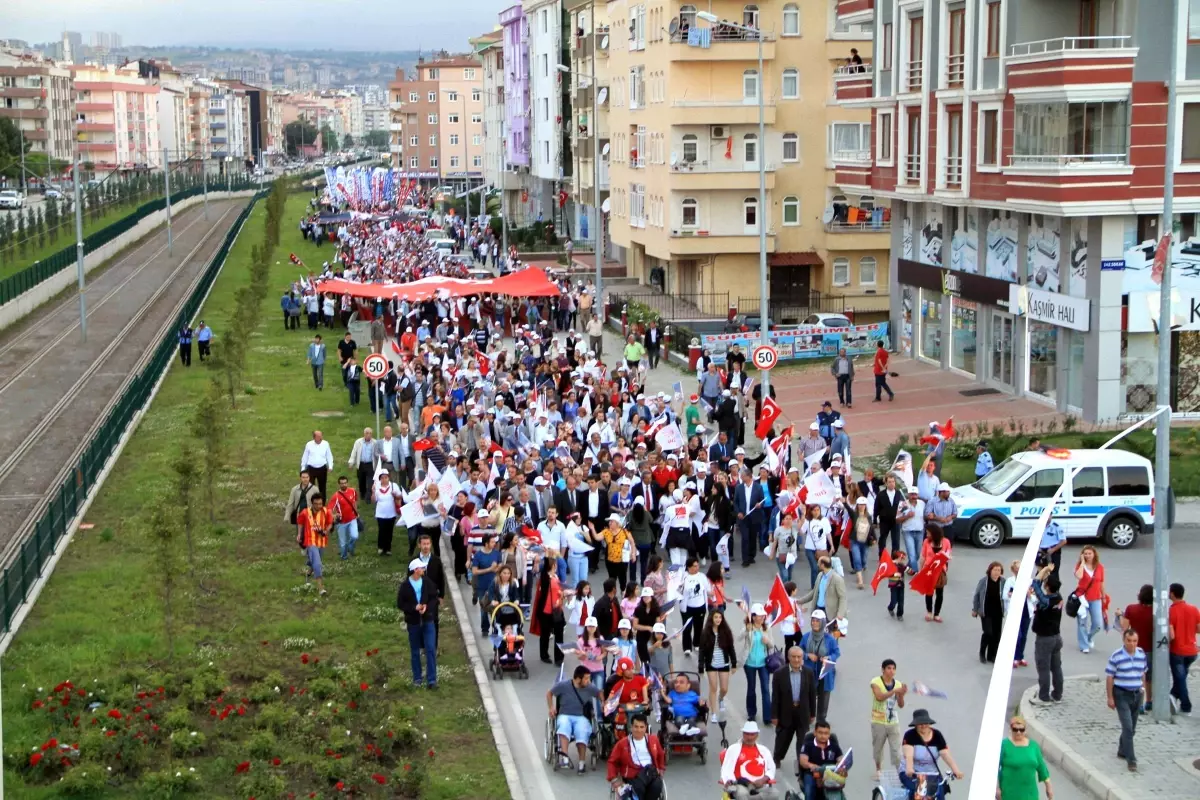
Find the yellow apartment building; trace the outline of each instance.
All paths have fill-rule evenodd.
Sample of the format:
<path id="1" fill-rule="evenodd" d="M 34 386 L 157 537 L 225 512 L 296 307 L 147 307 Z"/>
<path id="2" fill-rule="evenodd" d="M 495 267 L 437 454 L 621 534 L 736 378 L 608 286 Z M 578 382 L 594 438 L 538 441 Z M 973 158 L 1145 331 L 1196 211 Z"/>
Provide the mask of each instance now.
<path id="1" fill-rule="evenodd" d="M 723 0 L 683 6 L 650 0 L 614 0 L 606 4 L 609 42 L 596 65 L 607 70 L 607 99 L 601 115 L 609 137 L 610 235 L 614 255 L 644 284 L 659 277 L 667 293 L 693 298 L 704 312 L 722 314 L 725 295 L 744 310 L 756 311 L 760 300 L 759 225 L 765 226 L 771 314 L 775 322 L 794 322 L 807 313 L 870 305 L 886 308 L 889 222 L 887 210 L 874 210 L 872 199 L 839 195 L 834 184 L 834 165 L 871 161 L 870 109 L 839 107 L 834 87 L 859 68 L 849 62 L 854 47 L 865 63 L 870 63 L 870 26 L 838 24 L 833 0 L 797 0 L 752 4 Z M 759 208 L 760 163 L 765 173 L 766 204 Z M 766 137 L 758 132 L 761 107 Z"/>

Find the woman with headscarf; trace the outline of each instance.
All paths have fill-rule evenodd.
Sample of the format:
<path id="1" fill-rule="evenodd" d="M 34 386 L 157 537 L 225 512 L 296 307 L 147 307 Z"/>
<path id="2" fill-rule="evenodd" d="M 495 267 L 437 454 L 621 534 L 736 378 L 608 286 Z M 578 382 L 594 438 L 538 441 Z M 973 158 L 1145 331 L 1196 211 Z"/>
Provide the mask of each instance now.
<path id="1" fill-rule="evenodd" d="M 810 619 L 811 629 L 801 637 L 799 644 L 804 653 L 804 666 L 812 672 L 817 692 L 816 720 L 827 719 L 829 699 L 835 685 L 836 671 L 836 663 L 841 654 L 837 638 L 826 630 L 826 613 L 819 609 L 813 611 Z"/>

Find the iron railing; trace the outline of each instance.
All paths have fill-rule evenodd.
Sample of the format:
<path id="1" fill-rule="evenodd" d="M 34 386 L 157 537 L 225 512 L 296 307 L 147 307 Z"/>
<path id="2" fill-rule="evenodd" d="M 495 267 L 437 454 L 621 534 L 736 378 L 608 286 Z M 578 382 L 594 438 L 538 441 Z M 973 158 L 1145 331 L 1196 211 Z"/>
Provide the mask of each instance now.
<path id="1" fill-rule="evenodd" d="M 768 319 L 773 326 L 794 326 L 802 324 L 805 319 L 815 314 L 842 314 L 854 322 L 857 315 L 886 313 L 889 308 L 889 295 L 885 292 L 876 294 L 835 295 L 812 290 L 807 296 L 803 294 L 780 297 L 770 297 L 768 301 Z M 761 301 L 758 297 L 738 297 L 737 312 L 743 318 L 748 315 L 756 318 L 760 315 Z"/>
<path id="2" fill-rule="evenodd" d="M 198 283 L 186 300 L 174 323 L 168 326 L 147 364 L 128 384 L 81 453 L 78 461 L 57 491 L 51 495 L 42 514 L 19 546 L 11 562 L 0 576 L 0 627 L 7 633 L 15 614 L 25 600 L 92 490 L 134 417 L 148 402 L 155 385 L 172 361 L 177 345 L 176 332 L 183 323 L 192 319 L 220 270 L 233 243 L 257 201 L 264 193 L 255 196 L 243 210 L 203 272 Z"/>
<path id="3" fill-rule="evenodd" d="M 627 293 L 616 287 L 606 291 L 611 315 L 620 315 L 623 307 L 642 307 L 655 315 L 664 323 L 674 324 L 681 320 L 726 319 L 730 305 L 730 297 L 728 292 L 695 293 L 691 294 L 675 292 L 668 294 L 656 291 L 646 291 L 645 287 L 637 286 Z"/>

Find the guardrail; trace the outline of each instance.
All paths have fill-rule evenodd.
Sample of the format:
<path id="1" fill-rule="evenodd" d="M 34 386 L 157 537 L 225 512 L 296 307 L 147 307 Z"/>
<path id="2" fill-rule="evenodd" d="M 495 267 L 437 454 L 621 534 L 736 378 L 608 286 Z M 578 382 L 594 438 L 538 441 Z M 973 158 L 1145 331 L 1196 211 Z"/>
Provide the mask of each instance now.
<path id="1" fill-rule="evenodd" d="M 1012 44 L 1009 50 L 1009 57 L 1020 57 L 1079 51 L 1114 49 L 1125 49 L 1131 46 L 1132 36 L 1108 36 L 1078 37 L 1065 37 Z"/>
<path id="2" fill-rule="evenodd" d="M 171 363 L 177 346 L 176 332 L 182 323 L 192 319 L 220 270 L 232 245 L 257 201 L 264 197 L 264 193 L 256 195 L 240 214 L 219 249 L 210 261 L 173 324 L 166 327 L 166 331 L 145 367 L 131 380 L 83 450 L 74 468 L 51 498 L 31 532 L 19 546 L 13 559 L 0 576 L 0 630 L 7 634 L 14 616 L 24 601 L 91 491 L 135 416 L 148 402 L 159 379 Z"/>
<path id="3" fill-rule="evenodd" d="M 1127 153 L 1114 153 L 1112 154 L 1065 154 L 1027 155 L 1013 154 L 1009 156 L 1011 167 L 1062 167 L 1085 166 L 1125 166 L 1129 163 Z"/>

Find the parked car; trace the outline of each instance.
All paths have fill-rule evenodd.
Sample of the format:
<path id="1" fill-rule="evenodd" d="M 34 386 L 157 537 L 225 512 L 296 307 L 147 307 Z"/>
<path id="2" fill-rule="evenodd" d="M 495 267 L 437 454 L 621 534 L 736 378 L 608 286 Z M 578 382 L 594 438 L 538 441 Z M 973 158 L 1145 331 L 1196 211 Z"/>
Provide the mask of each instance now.
<path id="1" fill-rule="evenodd" d="M 4 190 L 0 192 L 0 208 L 10 210 L 17 210 L 22 208 L 25 203 L 25 198 L 20 192 L 13 190 Z"/>
<path id="2" fill-rule="evenodd" d="M 44 191 L 44 198 L 47 199 L 62 200 L 64 196 L 58 189 L 49 188 Z"/>
<path id="3" fill-rule="evenodd" d="M 725 324 L 724 333 L 754 332 L 761 330 L 761 317 L 757 314 L 748 314 L 744 315 L 739 314 L 731 321 Z M 774 320 L 768 317 L 767 322 L 767 326 L 768 330 L 774 330 L 777 326 Z"/>
<path id="4" fill-rule="evenodd" d="M 832 313 L 814 313 L 804 318 L 799 324 L 803 326 L 810 326 L 828 328 L 844 328 L 853 327 L 854 323 L 849 317 L 844 314 Z"/>

